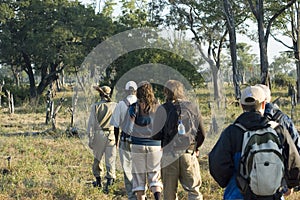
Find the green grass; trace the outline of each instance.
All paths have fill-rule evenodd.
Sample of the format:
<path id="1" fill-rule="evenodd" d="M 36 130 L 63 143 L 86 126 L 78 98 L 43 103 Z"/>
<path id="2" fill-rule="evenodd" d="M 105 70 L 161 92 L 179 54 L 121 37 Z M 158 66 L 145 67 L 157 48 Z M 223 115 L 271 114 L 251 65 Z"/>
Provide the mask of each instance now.
<path id="1" fill-rule="evenodd" d="M 123 175 L 118 162 L 117 179 L 108 196 L 101 191 L 90 186 L 93 177 L 91 168 L 93 157 L 89 150 L 82 143 L 80 139 L 66 136 L 65 132 L 68 128 L 70 123 L 70 114 L 67 108 L 72 104 L 69 100 L 61 109 L 57 117 L 57 124 L 58 130 L 45 132 L 42 131 L 51 129 L 51 125 L 45 125 L 45 119 L 44 106 L 34 108 L 28 104 L 16 109 L 15 114 L 11 115 L 7 113 L 7 108 L 4 107 L 0 108 L 0 118 L 1 116 L 0 128 L 0 200 L 19 199 L 59 199 L 63 200 L 74 199 L 117 199 L 121 200 L 126 199 L 126 194 L 123 181 Z M 208 167 L 208 159 L 207 155 L 217 140 L 218 135 L 209 134 L 201 149 L 201 154 L 199 160 L 201 168 L 202 182 L 201 192 L 206 200 L 217 199 L 222 199 L 223 190 L 219 187 L 209 174 Z M 228 92 L 227 99 L 226 117 L 224 121 L 223 128 L 233 121 L 241 112 L 240 108 L 235 106 L 233 94 Z M 209 93 L 204 89 L 198 96 L 207 131 L 210 129 L 209 124 L 211 116 L 208 98 Z M 187 199 L 187 193 L 180 187 L 178 193 L 180 199 Z M 26 137 L 23 133 L 31 133 L 29 132 L 44 132 L 42 135 Z M 284 95 L 284 91 L 278 91 L 273 95 L 281 95 L 284 101 L 289 102 L 289 98 Z M 296 109 L 294 121 L 299 129 L 299 112 L 297 107 Z M 285 112 L 290 113 L 290 107 L 288 103 L 280 106 Z M 285 199 L 292 200 L 300 199 L 300 194 L 297 193 Z M 7 157 L 11 157 L 9 168 Z M 58 93 L 56 98 L 59 99 L 61 94 Z M 10 172 L 6 173 L 7 168 Z"/>

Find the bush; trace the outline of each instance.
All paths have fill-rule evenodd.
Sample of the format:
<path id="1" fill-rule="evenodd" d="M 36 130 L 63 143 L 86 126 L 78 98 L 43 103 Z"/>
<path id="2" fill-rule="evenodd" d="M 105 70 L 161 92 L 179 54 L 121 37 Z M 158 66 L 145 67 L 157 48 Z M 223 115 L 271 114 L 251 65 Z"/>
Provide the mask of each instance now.
<path id="1" fill-rule="evenodd" d="M 278 73 L 280 74 L 276 74 L 273 80 L 274 84 L 279 87 L 286 87 L 290 85 L 288 84 L 293 84 L 294 86 L 294 82 L 295 82 L 293 78 L 294 77 L 291 77 L 286 74 Z"/>
<path id="2" fill-rule="evenodd" d="M 10 91 L 14 98 L 14 102 L 15 106 L 21 106 L 24 102 L 25 101 L 30 99 L 29 93 L 30 94 L 29 90 L 29 86 L 25 85 L 20 86 L 18 87 L 15 85 L 9 84 L 5 84 L 3 88 L 3 92 L 7 95 L 6 90 Z M 4 102 L 8 103 L 7 100 L 7 98 L 4 98 Z"/>
<path id="3" fill-rule="evenodd" d="M 249 85 L 253 85 L 258 84 L 261 82 L 260 77 L 251 77 L 248 81 Z"/>

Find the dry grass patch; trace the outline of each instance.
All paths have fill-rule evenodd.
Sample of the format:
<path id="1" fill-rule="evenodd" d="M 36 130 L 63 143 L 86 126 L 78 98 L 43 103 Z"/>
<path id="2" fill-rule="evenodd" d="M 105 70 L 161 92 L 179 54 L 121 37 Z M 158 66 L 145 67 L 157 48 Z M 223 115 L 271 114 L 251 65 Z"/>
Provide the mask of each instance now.
<path id="1" fill-rule="evenodd" d="M 70 114 L 67 107 L 71 104 L 70 100 L 63 105 L 57 116 L 57 131 L 45 131 L 51 129 L 51 124 L 45 125 L 45 108 L 41 106 L 37 108 L 27 105 L 21 108 L 16 108 L 15 114 L 9 115 L 6 108 L 0 108 L 0 185 L 0 200 L 21 199 L 59 199 L 63 200 L 84 199 L 111 199 L 126 200 L 126 194 L 123 179 L 123 173 L 118 166 L 116 185 L 113 186 L 110 194 L 106 195 L 102 191 L 92 187 L 91 184 L 93 177 L 91 168 L 93 157 L 88 148 L 77 138 L 69 138 L 64 134 L 70 124 Z M 208 154 L 218 138 L 218 135 L 209 135 L 201 148 L 201 154 L 199 160 L 201 169 L 202 181 L 201 191 L 207 200 L 213 199 L 216 200 L 222 199 L 223 189 L 220 188 L 209 174 L 208 165 Z M 241 112 L 240 108 L 234 106 L 234 98 L 231 93 L 227 99 L 227 108 L 223 111 L 226 117 L 222 122 L 223 128 L 233 121 Z M 207 99 L 208 91 L 200 91 L 204 94 L 199 95 L 200 106 L 206 126 L 206 130 L 210 130 L 210 125 L 211 113 Z M 180 200 L 187 199 L 187 195 L 180 186 L 179 193 Z M 293 200 L 300 199 L 300 192 L 286 198 L 288 200 Z M 26 137 L 24 133 L 31 133 L 33 132 L 43 133 L 41 135 Z M 295 124 L 298 125 L 299 121 L 299 113 L 297 108 L 295 114 Z M 282 108 L 285 112 L 289 113 L 291 109 L 287 106 Z M 63 94 L 58 93 L 57 98 L 60 98 Z M 8 166 L 8 157 L 12 157 Z"/>

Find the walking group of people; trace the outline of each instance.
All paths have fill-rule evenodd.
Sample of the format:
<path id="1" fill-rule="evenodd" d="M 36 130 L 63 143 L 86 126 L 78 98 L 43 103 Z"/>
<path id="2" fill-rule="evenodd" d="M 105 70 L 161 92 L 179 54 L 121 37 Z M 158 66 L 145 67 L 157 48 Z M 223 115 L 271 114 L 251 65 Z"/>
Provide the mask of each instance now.
<path id="1" fill-rule="evenodd" d="M 133 81 L 127 82 L 125 86 L 126 97 L 116 104 L 111 102 L 110 95 L 110 88 L 107 86 L 95 87 L 99 92 L 101 101 L 92 105 L 87 131 L 89 135 L 89 143 L 94 153 L 93 173 L 96 178 L 93 186 L 102 187 L 100 175 L 100 170 L 99 162 L 105 152 L 106 174 L 106 183 L 103 191 L 108 192 L 116 177 L 115 172 L 116 149 L 119 148 L 119 155 L 124 174 L 124 181 L 128 199 L 146 199 L 146 192 L 148 188 L 153 192 L 153 197 L 157 200 L 161 199 L 162 191 L 164 199 L 177 199 L 178 180 L 179 180 L 191 199 L 202 199 L 202 195 L 199 190 L 201 185 L 201 180 L 199 163 L 197 159 L 199 155 L 199 148 L 203 143 L 205 136 L 203 121 L 197 105 L 189 101 L 186 97 L 184 85 L 180 82 L 176 80 L 168 80 L 164 87 L 165 103 L 160 104 L 155 97 L 151 83 L 143 81 L 137 84 Z M 188 113 L 187 109 L 192 113 L 188 116 L 194 116 L 192 127 L 186 123 L 184 128 L 186 132 L 178 137 L 178 122 L 184 122 Z"/>
<path id="2" fill-rule="evenodd" d="M 206 136 L 202 118 L 197 104 L 188 99 L 183 84 L 176 80 L 168 80 L 164 86 L 165 103 L 160 104 L 156 98 L 150 82 L 142 81 L 137 84 L 132 80 L 125 84 L 126 97 L 117 103 L 111 101 L 111 88 L 107 86 L 94 87 L 100 94 L 100 102 L 92 104 L 87 130 L 89 141 L 89 147 L 93 150 L 94 158 L 92 169 L 95 179 L 94 186 L 102 188 L 100 160 L 105 153 L 106 181 L 104 188 L 104 192 L 108 193 L 110 187 L 116 179 L 116 156 L 118 148 L 121 165 L 123 169 L 125 189 L 129 200 L 136 199 L 141 200 L 146 198 L 146 192 L 148 188 L 152 193 L 155 200 L 163 199 L 170 200 L 178 199 L 177 191 L 179 180 L 184 190 L 188 192 L 188 199 L 204 199 L 199 189 L 202 183 L 198 158 L 199 154 L 199 149 L 203 143 Z M 292 193 L 292 188 L 300 184 L 300 146 L 299 135 L 291 119 L 271 103 L 271 92 L 267 86 L 259 84 L 245 88 L 242 92 L 240 102 L 244 112 L 236 119 L 234 123 L 225 128 L 209 155 L 209 169 L 212 176 L 220 186 L 225 188 L 223 199 L 268 200 L 283 199 L 283 196 Z M 271 181 L 274 188 L 266 187 Z"/>

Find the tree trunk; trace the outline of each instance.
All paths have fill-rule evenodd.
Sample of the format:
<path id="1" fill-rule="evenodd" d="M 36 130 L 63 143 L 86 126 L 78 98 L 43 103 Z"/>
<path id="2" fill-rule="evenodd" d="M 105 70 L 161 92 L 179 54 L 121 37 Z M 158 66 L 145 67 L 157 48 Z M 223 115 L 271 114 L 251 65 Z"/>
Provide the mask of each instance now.
<path id="1" fill-rule="evenodd" d="M 37 94 L 40 95 L 41 95 L 43 91 L 44 91 L 47 86 L 54 82 L 58 78 L 57 73 L 61 72 L 60 71 L 56 71 L 57 65 L 52 63 L 51 66 L 51 71 L 43 76 L 42 77 L 41 81 L 38 86 L 37 89 Z"/>
<path id="2" fill-rule="evenodd" d="M 65 74 L 63 69 L 61 72 L 61 86 L 64 87 L 65 83 Z"/>
<path id="3" fill-rule="evenodd" d="M 14 101 L 13 96 L 9 90 L 6 90 L 7 98 L 8 102 L 9 112 L 10 114 L 14 114 Z"/>
<path id="4" fill-rule="evenodd" d="M 1 84 L 1 81 L 0 84 L 0 107 L 2 107 L 2 97 L 1 92 L 2 94 L 4 83 L 4 79 Z"/>
<path id="5" fill-rule="evenodd" d="M 33 99 L 37 96 L 35 83 L 35 79 L 32 68 L 31 69 L 31 65 L 26 71 L 29 79 L 30 87 L 30 95 L 31 99 Z"/>
<path id="6" fill-rule="evenodd" d="M 218 75 L 219 69 L 216 67 L 212 67 L 213 82 L 214 92 L 214 100 L 217 101 L 220 99 L 219 90 L 219 86 L 218 81 L 219 83 Z"/>
<path id="7" fill-rule="evenodd" d="M 12 71 L 16 86 L 19 87 L 20 85 L 20 75 L 18 71 L 16 66 L 15 65 L 11 65 L 11 71 Z"/>
<path id="8" fill-rule="evenodd" d="M 46 98 L 47 96 L 46 103 L 47 103 L 46 110 L 46 117 L 45 124 L 48 124 L 51 119 L 53 115 L 53 109 L 54 111 L 53 106 L 54 106 L 52 96 L 52 92 L 50 87 L 47 92 Z"/>
<path id="9" fill-rule="evenodd" d="M 52 119 L 52 130 L 55 131 L 56 129 L 56 117 L 59 111 L 62 106 L 63 101 L 64 103 L 64 98 L 61 98 L 54 110 L 53 112 Z"/>
<path id="10" fill-rule="evenodd" d="M 70 126 L 73 127 L 74 125 L 74 118 L 76 110 L 78 99 L 78 88 L 76 85 L 75 89 L 75 93 L 73 97 L 74 100 L 73 103 L 71 110 L 71 122 Z"/>
<path id="11" fill-rule="evenodd" d="M 257 21 L 258 27 L 259 45 L 260 49 L 261 73 L 261 83 L 263 84 L 270 85 L 270 80 L 268 70 L 269 65 L 268 62 L 267 48 L 268 42 L 268 38 L 270 34 L 272 25 L 275 20 L 296 2 L 296 0 L 292 0 L 288 1 L 286 5 L 284 5 L 274 13 L 272 17 L 270 17 L 266 23 L 268 27 L 264 27 L 264 0 L 256 0 L 254 6 L 254 2 L 252 0 L 248 0 L 251 10 L 255 17 Z"/>
<path id="12" fill-rule="evenodd" d="M 296 8 L 297 8 L 296 12 L 297 14 L 296 31 L 295 31 L 297 39 L 296 44 L 296 46 L 294 43 L 294 48 L 297 48 L 295 49 L 294 49 L 296 64 L 297 78 L 296 85 L 297 95 L 296 93 L 297 102 L 299 102 L 300 100 L 300 67 L 300 51 L 299 53 L 300 47 L 300 36 L 299 32 L 300 28 L 300 16 L 299 3 L 295 3 L 297 4 Z"/>
<path id="13" fill-rule="evenodd" d="M 299 93 L 300 85 L 300 59 L 299 61 L 300 57 L 300 51 L 299 53 L 300 45 L 300 35 L 297 31 L 297 41 L 293 42 L 294 44 L 293 43 L 294 49 L 294 53 L 296 68 L 297 77 L 296 86 L 296 97 L 298 103 L 300 99 L 300 91 Z"/>
<path id="14" fill-rule="evenodd" d="M 232 12 L 231 6 L 228 0 L 223 0 L 225 13 L 226 18 L 227 22 L 228 32 L 229 30 L 230 45 L 230 49 L 232 65 L 233 77 L 233 83 L 235 91 L 235 97 L 238 101 L 240 98 L 240 85 L 238 81 L 237 64 L 237 55 L 236 48 L 237 50 L 236 43 L 236 36 L 235 25 L 234 16 Z"/>
<path id="15" fill-rule="evenodd" d="M 33 70 L 31 64 L 31 62 L 29 56 L 25 53 L 23 51 L 23 56 L 25 63 L 25 71 L 27 74 L 29 79 L 30 87 L 30 96 L 31 100 L 35 99 L 35 98 L 37 95 L 36 91 L 35 80 Z"/>
<path id="16" fill-rule="evenodd" d="M 297 95 L 296 99 L 297 97 L 297 102 L 299 102 L 300 100 L 300 91 L 299 93 L 300 89 L 300 63 L 298 59 L 297 61 L 296 59 L 297 74 L 296 88 L 297 92 L 296 97 Z M 299 60 L 300 55 L 299 57 L 299 51 L 298 53 L 298 58 Z"/>
<path id="17" fill-rule="evenodd" d="M 11 107 L 10 105 L 11 109 L 10 113 L 13 114 L 14 114 L 15 109 L 14 104 L 14 98 L 12 93 L 10 96 L 10 103 Z"/>
<path id="18" fill-rule="evenodd" d="M 258 28 L 259 43 L 260 51 L 260 57 L 261 75 L 261 83 L 267 85 L 269 85 L 268 74 L 268 64 L 267 47 L 268 39 L 269 38 L 265 37 L 264 26 L 264 17 L 263 0 L 259 0 L 257 16 Z"/>

